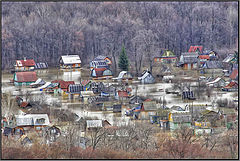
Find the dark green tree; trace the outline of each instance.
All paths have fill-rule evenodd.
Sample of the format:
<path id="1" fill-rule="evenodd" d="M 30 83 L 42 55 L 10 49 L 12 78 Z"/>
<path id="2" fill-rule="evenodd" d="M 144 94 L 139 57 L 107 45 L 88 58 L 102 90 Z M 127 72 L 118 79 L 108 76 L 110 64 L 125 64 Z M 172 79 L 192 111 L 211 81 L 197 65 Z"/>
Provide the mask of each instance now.
<path id="1" fill-rule="evenodd" d="M 124 44 L 122 47 L 121 55 L 120 53 L 119 61 L 118 65 L 120 69 L 124 71 L 128 71 L 128 69 L 129 63 L 128 58 L 126 54 Z"/>

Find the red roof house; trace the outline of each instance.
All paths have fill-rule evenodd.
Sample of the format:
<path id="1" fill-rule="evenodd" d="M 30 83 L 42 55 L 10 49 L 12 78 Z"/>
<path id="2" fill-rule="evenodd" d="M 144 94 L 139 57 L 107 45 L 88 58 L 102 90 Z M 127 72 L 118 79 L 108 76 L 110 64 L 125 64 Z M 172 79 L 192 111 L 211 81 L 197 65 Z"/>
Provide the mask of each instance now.
<path id="1" fill-rule="evenodd" d="M 25 71 L 34 70 L 35 65 L 35 61 L 32 59 L 27 59 L 29 60 L 23 59 L 25 60 L 16 60 L 15 69 L 17 71 Z"/>
<path id="2" fill-rule="evenodd" d="M 51 82 L 54 83 L 59 83 L 59 86 L 58 87 L 62 89 L 60 90 L 67 91 L 69 85 L 71 84 L 75 84 L 75 82 L 73 81 L 69 81 L 59 80 L 55 80 Z"/>
<path id="3" fill-rule="evenodd" d="M 13 81 L 14 79 L 14 84 L 17 85 L 28 85 L 36 81 L 37 79 L 37 77 L 36 72 L 17 72 L 14 74 L 14 77 Z"/>

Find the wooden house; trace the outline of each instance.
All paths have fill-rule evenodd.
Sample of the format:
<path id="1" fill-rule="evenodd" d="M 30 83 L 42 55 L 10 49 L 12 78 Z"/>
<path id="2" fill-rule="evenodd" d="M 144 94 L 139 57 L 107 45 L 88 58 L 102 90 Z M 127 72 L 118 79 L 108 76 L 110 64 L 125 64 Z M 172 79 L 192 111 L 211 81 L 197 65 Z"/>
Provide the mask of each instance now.
<path id="1" fill-rule="evenodd" d="M 64 69 L 79 68 L 81 67 L 81 61 L 79 55 L 63 55 L 65 56 L 61 56 L 60 61 L 59 59 L 60 67 Z"/>
<path id="2" fill-rule="evenodd" d="M 156 57 L 154 58 L 154 62 L 158 62 L 169 63 L 175 63 L 177 59 L 176 55 L 171 51 L 169 50 L 165 50 L 162 56 L 160 57 Z"/>
<path id="3" fill-rule="evenodd" d="M 28 61 L 25 57 L 24 60 L 16 60 L 15 69 L 15 71 L 33 71 L 35 67 L 35 61 L 32 59 L 28 59 Z"/>
<path id="4" fill-rule="evenodd" d="M 68 87 L 71 83 L 72 85 L 76 83 L 73 81 L 67 81 L 59 80 L 55 80 L 50 83 L 56 83 L 59 85 L 56 87 L 54 87 L 54 92 L 57 93 L 55 92 L 60 93 L 64 95 L 67 95 L 68 91 Z"/>
<path id="5" fill-rule="evenodd" d="M 91 77 L 95 80 L 96 79 L 105 79 L 112 78 L 112 71 L 106 68 L 95 68 L 91 70 L 91 75 L 90 73 Z"/>
<path id="6" fill-rule="evenodd" d="M 118 76 L 119 77 L 113 78 L 111 79 L 113 80 L 122 81 L 126 81 L 134 79 L 133 78 L 132 76 L 129 72 L 125 71 L 121 71 Z"/>
<path id="7" fill-rule="evenodd" d="M 153 76 L 150 71 L 145 71 L 143 72 L 141 77 L 138 77 L 138 81 L 139 79 L 141 83 L 150 84 L 155 82 L 155 78 Z"/>
<path id="8" fill-rule="evenodd" d="M 216 87 L 214 88 L 223 87 L 225 86 L 225 80 L 220 77 L 219 77 L 214 80 L 210 82 L 206 83 L 206 85 Z"/>
<path id="9" fill-rule="evenodd" d="M 223 91 L 226 91 L 230 92 L 234 91 L 238 91 L 238 83 L 233 81 L 229 83 L 229 84 L 222 88 Z"/>
<path id="10" fill-rule="evenodd" d="M 47 114 L 27 114 L 25 115 L 15 115 L 15 126 L 17 127 L 14 129 L 18 131 L 18 129 L 23 131 L 23 134 L 31 129 L 35 129 L 37 131 L 43 130 L 42 129 L 50 124 L 49 119 Z"/>
<path id="11" fill-rule="evenodd" d="M 118 90 L 115 95 L 115 99 L 120 100 L 128 100 L 128 99 L 130 96 L 128 92 L 126 91 L 124 91 Z"/>
<path id="12" fill-rule="evenodd" d="M 30 72 L 18 72 L 14 73 L 14 79 L 13 77 L 14 85 L 17 86 L 21 86 L 26 85 L 26 86 L 37 81 L 37 77 L 36 72 L 32 72 L 28 71 Z"/>
<path id="13" fill-rule="evenodd" d="M 169 123 L 169 127 L 171 131 L 173 131 L 177 129 L 181 128 L 181 126 L 191 127 L 191 121 L 192 123 L 191 119 L 192 119 L 190 114 L 188 112 L 184 113 L 174 113 L 170 112 L 169 115 L 169 119 L 168 117 Z"/>
<path id="14" fill-rule="evenodd" d="M 156 115 L 157 108 L 156 101 L 145 101 L 142 103 L 142 107 L 139 115 L 139 119 L 144 120 L 149 120 L 151 115 Z"/>
<path id="15" fill-rule="evenodd" d="M 180 57 L 180 59 L 177 66 L 182 67 L 184 67 L 182 68 L 186 70 L 193 69 L 197 69 L 198 67 L 198 53 L 194 52 L 184 52 L 186 53 L 182 53 Z"/>

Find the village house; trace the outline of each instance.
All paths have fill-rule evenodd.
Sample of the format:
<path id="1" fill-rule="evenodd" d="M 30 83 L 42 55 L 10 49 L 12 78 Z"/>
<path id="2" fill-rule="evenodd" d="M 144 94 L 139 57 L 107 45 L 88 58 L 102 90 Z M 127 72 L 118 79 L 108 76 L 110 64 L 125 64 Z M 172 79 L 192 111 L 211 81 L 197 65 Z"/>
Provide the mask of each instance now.
<path id="1" fill-rule="evenodd" d="M 67 81 L 59 80 L 55 80 L 50 83 L 54 84 L 52 83 L 59 84 L 57 86 L 53 87 L 54 91 L 54 93 L 58 93 L 64 95 L 62 96 L 67 96 L 68 94 L 68 86 L 71 84 L 75 84 L 75 82 L 73 81 Z"/>
<path id="2" fill-rule="evenodd" d="M 180 59 L 177 66 L 182 67 L 184 67 L 182 68 L 186 70 L 197 69 L 198 67 L 198 53 L 194 52 L 184 52 L 186 53 L 182 53 L 180 57 Z"/>
<path id="3" fill-rule="evenodd" d="M 225 85 L 225 80 L 220 77 L 219 77 L 214 80 L 205 84 L 208 86 L 211 86 L 216 88 L 220 87 L 224 87 Z"/>
<path id="4" fill-rule="evenodd" d="M 36 131 L 41 131 L 42 129 L 50 124 L 49 119 L 47 114 L 28 114 L 24 115 L 15 115 L 13 118 L 13 125 L 15 126 L 14 131 L 21 134 L 21 133 L 24 134 L 28 131 L 32 129 L 34 129 Z"/>
<path id="5" fill-rule="evenodd" d="M 15 71 L 33 71 L 35 67 L 35 61 L 32 59 L 28 59 L 28 61 L 25 57 L 24 60 L 16 60 L 15 69 Z"/>
<path id="6" fill-rule="evenodd" d="M 14 80 L 14 85 L 17 86 L 27 86 L 37 81 L 37 77 L 36 72 L 32 72 L 28 71 L 30 72 L 15 72 L 14 75 L 13 82 Z"/>
<path id="7" fill-rule="evenodd" d="M 168 116 L 170 111 L 165 109 L 158 109 L 156 113 L 156 115 L 150 115 L 150 121 L 153 125 L 153 123 L 158 124 L 161 129 L 167 130 L 169 129 L 169 125 Z"/>
<path id="8" fill-rule="evenodd" d="M 98 79 L 105 79 L 112 78 L 112 71 L 106 68 L 95 68 L 91 70 L 91 74 L 90 74 L 93 79 L 93 80 Z"/>
<path id="9" fill-rule="evenodd" d="M 61 56 L 60 61 L 59 59 L 60 67 L 63 69 L 67 69 L 76 68 L 80 68 L 81 66 L 81 61 L 79 55 L 63 55 L 65 56 Z"/>
<path id="10" fill-rule="evenodd" d="M 192 119 L 190 114 L 188 113 L 190 112 L 180 112 L 182 113 L 175 112 L 177 113 L 170 112 L 169 115 L 168 119 L 169 121 L 169 128 L 172 132 L 173 131 L 180 128 L 182 127 L 180 126 L 191 127 L 191 122 L 192 122 L 191 118 Z"/>
<path id="11" fill-rule="evenodd" d="M 221 122 L 220 121 L 220 115 L 221 115 L 219 111 L 217 112 L 213 110 L 206 110 L 202 112 L 201 113 L 202 116 L 200 117 L 201 118 L 196 121 L 202 125 L 200 126 L 211 127 L 209 126 L 213 127 L 220 126 Z"/>
<path id="12" fill-rule="evenodd" d="M 221 61 L 206 61 L 203 65 L 202 63 L 202 68 L 204 73 L 206 74 L 210 74 L 215 73 L 213 74 L 218 73 L 222 73 L 223 67 L 223 65 Z"/>
<path id="13" fill-rule="evenodd" d="M 130 97 L 130 94 L 126 91 L 124 91 L 118 90 L 115 95 L 115 99 L 118 100 L 124 101 L 129 99 L 128 98 Z"/>
<path id="14" fill-rule="evenodd" d="M 95 68 L 105 68 L 109 69 L 112 63 L 111 59 L 109 57 L 105 56 L 99 55 L 90 62 L 90 68 L 91 70 Z"/>
<path id="15" fill-rule="evenodd" d="M 139 115 L 139 119 L 144 120 L 150 120 L 150 116 L 152 115 L 156 115 L 157 108 L 156 101 L 145 101 L 142 103 L 142 107 Z"/>
<path id="16" fill-rule="evenodd" d="M 176 55 L 171 51 L 169 50 L 165 50 L 162 56 L 160 57 L 154 57 L 154 62 L 158 62 L 169 63 L 175 63 L 177 59 Z"/>
<path id="17" fill-rule="evenodd" d="M 138 80 L 140 80 L 140 82 L 146 84 L 150 84 L 155 82 L 155 78 L 153 76 L 150 72 L 151 71 L 145 71 L 143 72 L 141 77 L 138 77 Z"/>

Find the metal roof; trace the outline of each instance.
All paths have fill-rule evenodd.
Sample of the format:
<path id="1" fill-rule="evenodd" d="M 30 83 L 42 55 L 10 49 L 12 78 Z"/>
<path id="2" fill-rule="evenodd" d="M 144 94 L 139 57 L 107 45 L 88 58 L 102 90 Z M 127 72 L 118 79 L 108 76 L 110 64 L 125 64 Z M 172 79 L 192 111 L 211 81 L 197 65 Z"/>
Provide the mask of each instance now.
<path id="1" fill-rule="evenodd" d="M 64 55 L 66 56 L 61 56 L 61 58 L 64 64 L 77 64 L 81 63 L 81 61 L 79 55 Z"/>

